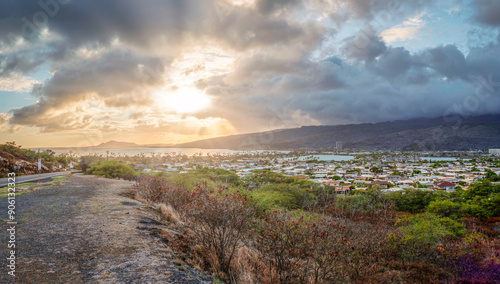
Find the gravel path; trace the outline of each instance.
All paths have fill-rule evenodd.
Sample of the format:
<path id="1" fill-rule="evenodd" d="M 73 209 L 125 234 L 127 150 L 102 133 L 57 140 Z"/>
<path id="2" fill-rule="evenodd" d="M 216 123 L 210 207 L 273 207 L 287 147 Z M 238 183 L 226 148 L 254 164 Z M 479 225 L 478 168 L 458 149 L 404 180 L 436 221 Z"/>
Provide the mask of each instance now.
<path id="1" fill-rule="evenodd" d="M 212 283 L 211 278 L 204 276 L 194 269 L 175 265 L 172 261 L 176 256 L 157 233 L 165 226 L 160 223 L 156 212 L 147 206 L 127 197 L 126 193 L 132 186 L 132 182 L 113 180 L 90 176 L 74 175 L 60 185 L 46 185 L 39 189 L 16 197 L 17 228 L 16 237 L 17 246 L 16 273 L 15 278 L 7 274 L 6 261 L 8 255 L 7 240 L 8 242 L 7 225 L 3 222 L 0 234 L 1 248 L 0 256 L 3 264 L 0 275 L 0 283 L 191 283 Z M 7 198 L 3 197 L 0 202 L 2 218 L 6 219 Z"/>

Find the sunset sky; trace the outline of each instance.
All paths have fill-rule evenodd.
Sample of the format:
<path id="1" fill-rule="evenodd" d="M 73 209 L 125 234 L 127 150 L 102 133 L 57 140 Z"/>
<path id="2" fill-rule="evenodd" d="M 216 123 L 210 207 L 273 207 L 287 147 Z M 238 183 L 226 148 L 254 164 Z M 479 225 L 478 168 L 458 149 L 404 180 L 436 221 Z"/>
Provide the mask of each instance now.
<path id="1" fill-rule="evenodd" d="M 433 117 L 453 113 L 468 115 L 500 113 L 500 0 L 231 0 L 163 0 L 139 1 L 133 0 L 37 1 L 1 0 L 0 5 L 0 142 L 15 141 L 24 146 L 88 146 L 111 140 L 134 142 L 141 144 L 178 143 L 219 136 L 301 126 L 385 121 L 421 117 Z M 488 86 L 488 94 L 476 94 L 480 86 Z"/>

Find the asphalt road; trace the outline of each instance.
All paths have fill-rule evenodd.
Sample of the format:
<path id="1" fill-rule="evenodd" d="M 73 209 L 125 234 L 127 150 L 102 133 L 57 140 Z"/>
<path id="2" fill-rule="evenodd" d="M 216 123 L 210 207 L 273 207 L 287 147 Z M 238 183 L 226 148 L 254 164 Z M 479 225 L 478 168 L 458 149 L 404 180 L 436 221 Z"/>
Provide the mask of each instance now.
<path id="1" fill-rule="evenodd" d="M 48 179 L 54 177 L 59 176 L 68 175 L 71 173 L 78 173 L 81 171 L 67 171 L 65 172 L 61 172 L 49 173 L 37 175 L 17 176 L 15 178 L 15 184 L 18 184 L 30 182 L 34 182 Z M 0 188 L 2 187 L 6 187 L 10 181 L 11 183 L 12 181 L 13 180 L 9 181 L 9 178 L 4 178 L 0 179 Z"/>

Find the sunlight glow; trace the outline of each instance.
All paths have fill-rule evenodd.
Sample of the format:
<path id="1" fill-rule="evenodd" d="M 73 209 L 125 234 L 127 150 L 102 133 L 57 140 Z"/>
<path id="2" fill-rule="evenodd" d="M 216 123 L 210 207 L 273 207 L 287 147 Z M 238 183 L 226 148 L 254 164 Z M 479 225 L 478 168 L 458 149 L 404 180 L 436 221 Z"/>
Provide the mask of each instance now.
<path id="1" fill-rule="evenodd" d="M 173 92 L 165 92 L 167 91 L 158 92 L 155 96 L 156 100 L 161 107 L 170 109 L 178 113 L 191 113 L 199 111 L 206 108 L 210 106 L 210 98 L 206 94 L 199 90 L 192 88 L 181 88 Z"/>

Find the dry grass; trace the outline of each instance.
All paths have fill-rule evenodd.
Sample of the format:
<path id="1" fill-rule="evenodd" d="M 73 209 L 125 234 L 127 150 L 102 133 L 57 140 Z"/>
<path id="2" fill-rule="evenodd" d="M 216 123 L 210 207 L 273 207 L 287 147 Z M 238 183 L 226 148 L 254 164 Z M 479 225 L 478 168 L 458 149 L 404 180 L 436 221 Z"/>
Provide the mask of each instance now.
<path id="1" fill-rule="evenodd" d="M 237 279 L 233 279 L 234 282 L 239 283 L 245 283 L 252 284 L 263 275 L 265 264 L 261 260 L 259 252 L 246 246 L 238 247 L 236 257 L 232 260 L 231 265 L 231 271 L 233 275 L 236 275 Z"/>
<path id="2" fill-rule="evenodd" d="M 158 206 L 158 210 L 159 210 L 163 218 L 164 218 L 175 225 L 181 225 L 182 223 L 181 219 L 178 213 L 175 209 L 172 208 L 172 206 L 163 204 L 159 204 Z"/>

